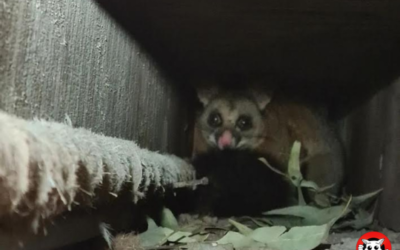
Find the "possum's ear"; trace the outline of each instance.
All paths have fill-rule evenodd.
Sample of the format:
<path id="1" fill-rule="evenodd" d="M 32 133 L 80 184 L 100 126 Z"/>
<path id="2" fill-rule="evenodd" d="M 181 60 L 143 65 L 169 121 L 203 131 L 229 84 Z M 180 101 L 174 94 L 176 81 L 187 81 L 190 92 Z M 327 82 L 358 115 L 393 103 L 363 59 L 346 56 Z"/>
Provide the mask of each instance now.
<path id="1" fill-rule="evenodd" d="M 368 240 L 362 239 L 362 240 L 364 244 L 368 244 L 370 242 Z"/>
<path id="2" fill-rule="evenodd" d="M 252 93 L 252 95 L 257 104 L 259 109 L 262 110 L 264 110 L 269 103 L 271 102 L 273 94 L 272 91 L 258 90 L 253 90 Z"/>
<path id="3" fill-rule="evenodd" d="M 381 238 L 378 242 L 379 246 L 380 244 L 381 246 L 384 241 L 384 237 L 382 240 Z"/>
<path id="4" fill-rule="evenodd" d="M 208 105 L 208 104 L 213 97 L 217 95 L 219 91 L 217 87 L 213 86 L 211 87 L 201 87 L 197 88 L 197 94 L 200 101 L 204 106 Z"/>

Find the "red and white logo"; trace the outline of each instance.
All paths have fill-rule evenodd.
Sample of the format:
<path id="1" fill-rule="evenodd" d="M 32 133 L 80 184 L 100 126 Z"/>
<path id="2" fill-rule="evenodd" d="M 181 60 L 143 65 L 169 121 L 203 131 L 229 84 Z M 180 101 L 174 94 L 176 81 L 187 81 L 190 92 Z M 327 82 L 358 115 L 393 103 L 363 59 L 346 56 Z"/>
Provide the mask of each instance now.
<path id="1" fill-rule="evenodd" d="M 389 240 L 384 234 L 377 232 L 371 232 L 364 234 L 358 241 L 356 250 L 392 250 L 390 241 Z"/>

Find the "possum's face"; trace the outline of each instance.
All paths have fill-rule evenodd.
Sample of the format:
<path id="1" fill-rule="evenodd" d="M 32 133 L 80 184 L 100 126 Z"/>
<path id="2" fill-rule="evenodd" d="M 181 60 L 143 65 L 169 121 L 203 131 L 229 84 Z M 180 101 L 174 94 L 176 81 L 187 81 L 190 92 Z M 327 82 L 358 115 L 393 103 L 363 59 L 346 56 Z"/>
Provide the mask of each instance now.
<path id="1" fill-rule="evenodd" d="M 199 98 L 204 105 L 204 110 L 197 121 L 197 125 L 201 132 L 203 137 L 209 146 L 220 149 L 230 148 L 233 149 L 253 149 L 262 143 L 264 126 L 261 112 L 269 101 L 269 97 L 265 96 L 262 102 L 251 95 L 237 94 L 217 94 L 205 96 L 199 94 Z"/>

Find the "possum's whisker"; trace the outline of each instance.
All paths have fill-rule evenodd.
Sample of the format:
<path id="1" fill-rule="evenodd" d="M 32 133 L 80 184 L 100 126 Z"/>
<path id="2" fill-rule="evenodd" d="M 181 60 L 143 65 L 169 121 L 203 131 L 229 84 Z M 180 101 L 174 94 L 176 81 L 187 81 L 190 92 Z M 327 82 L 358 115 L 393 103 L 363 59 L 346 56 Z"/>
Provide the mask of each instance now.
<path id="1" fill-rule="evenodd" d="M 244 138 L 258 138 L 271 139 L 275 141 L 279 141 L 274 137 L 266 135 L 254 135 L 252 136 L 244 136 Z M 290 154 L 289 152 L 277 151 L 272 151 L 275 153 L 284 156 L 290 156 Z M 195 126 L 201 131 L 209 132 L 208 131 L 210 130 L 206 129 L 205 129 L 200 125 L 199 124 Z M 240 149 L 242 149 L 241 147 Z"/>
<path id="2" fill-rule="evenodd" d="M 252 138 L 267 138 L 276 140 L 275 138 L 267 135 L 254 135 L 250 136 L 245 136 L 243 137 Z M 196 125 L 196 126 L 200 131 L 205 132 L 210 132 L 210 130 L 208 129 L 206 129 L 200 125 Z"/>

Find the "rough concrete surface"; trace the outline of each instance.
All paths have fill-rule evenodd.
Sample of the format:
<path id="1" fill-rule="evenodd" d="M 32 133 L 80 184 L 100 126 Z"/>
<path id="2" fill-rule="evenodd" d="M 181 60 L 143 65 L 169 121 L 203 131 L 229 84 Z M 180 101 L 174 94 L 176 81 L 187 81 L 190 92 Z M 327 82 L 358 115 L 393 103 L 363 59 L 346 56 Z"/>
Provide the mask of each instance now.
<path id="1" fill-rule="evenodd" d="M 0 109 L 27 119 L 35 117 L 60 121 L 68 114 L 75 127 L 84 127 L 98 133 L 135 141 L 142 147 L 172 153 L 180 153 L 184 131 L 186 106 L 181 105 L 180 90 L 173 86 L 153 62 L 128 35 L 123 32 L 116 24 L 91 1 L 51 0 L 34 0 L 24 1 L 0 0 Z M 60 244 L 77 240 L 73 232 L 83 232 L 78 235 L 82 239 L 93 236 L 90 223 L 80 225 L 75 221 L 65 233 L 49 233 L 50 237 L 40 241 L 35 249 L 52 249 L 55 243 Z M 55 231 L 59 232 L 66 228 L 61 225 Z M 5 236 L 0 231 L 0 238 Z"/>
<path id="2" fill-rule="evenodd" d="M 191 181 L 194 175 L 194 169 L 189 163 L 180 158 L 173 155 L 163 154 L 140 148 L 133 142 L 99 135 L 80 128 L 73 128 L 66 124 L 38 120 L 26 121 L 0 111 L 0 230 L 10 236 L 8 240 L 0 237 L 0 249 L 9 243 L 8 250 L 16 242 L 9 239 L 14 237 L 19 241 L 31 245 L 30 238 L 32 232 L 36 234 L 44 233 L 56 216 L 64 215 L 70 211 L 74 212 L 92 208 L 99 209 L 125 196 L 127 201 L 136 201 L 144 199 L 154 187 L 162 190 L 162 187 L 180 182 Z M 115 213 L 110 213 L 111 217 L 116 217 Z M 102 219 L 98 228 L 104 223 Z M 30 236 L 23 237 L 25 233 Z"/>
<path id="3" fill-rule="evenodd" d="M 348 159 L 347 178 L 347 186 L 349 191 L 355 195 L 366 193 L 382 188 L 384 188 L 379 200 L 379 204 L 376 216 L 383 226 L 396 231 L 400 231 L 400 199 L 397 192 L 400 188 L 400 167 L 399 169 L 400 157 L 399 151 L 400 143 L 400 120 L 399 111 L 400 79 L 397 79 L 388 87 L 377 93 L 372 99 L 353 110 L 346 120 L 346 133 L 343 137 L 345 142 Z"/>
<path id="4" fill-rule="evenodd" d="M 169 85 L 157 68 L 132 40 L 104 13 L 91 1 L 47 0 L 18 1 L 0 0 L 0 107 L 6 111 L 17 114 L 25 118 L 37 117 L 54 119 L 58 121 L 62 120 L 67 112 L 75 126 L 82 126 L 107 135 L 137 140 L 141 146 L 147 146 L 154 149 L 171 151 L 175 149 L 182 131 L 182 110 L 179 106 L 178 91 Z"/>

